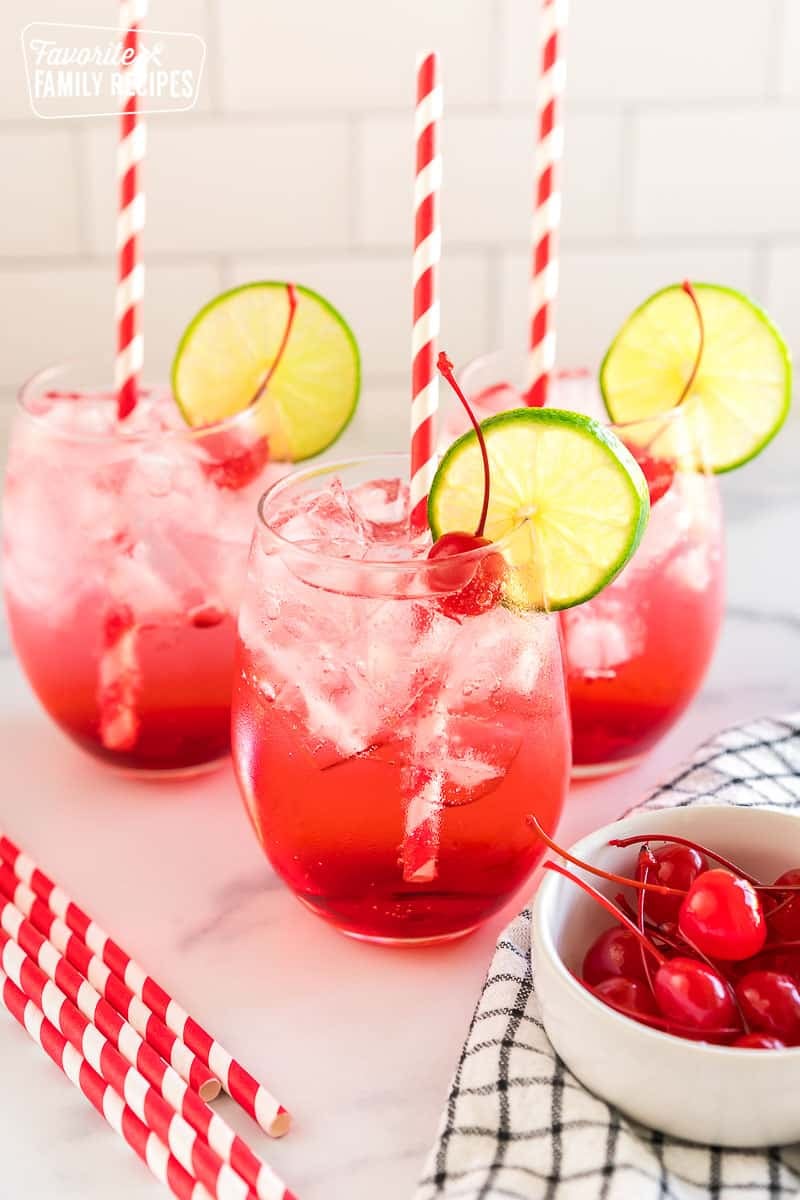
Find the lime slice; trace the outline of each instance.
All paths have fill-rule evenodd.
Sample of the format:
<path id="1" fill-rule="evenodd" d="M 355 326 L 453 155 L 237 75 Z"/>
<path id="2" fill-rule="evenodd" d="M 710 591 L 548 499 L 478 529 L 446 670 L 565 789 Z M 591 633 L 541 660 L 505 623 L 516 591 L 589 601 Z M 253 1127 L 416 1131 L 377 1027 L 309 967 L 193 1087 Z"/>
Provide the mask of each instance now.
<path id="1" fill-rule="evenodd" d="M 588 600 L 613 579 L 627 563 L 641 540 L 649 512 L 648 487 L 639 466 L 617 437 L 587 416 L 554 409 L 523 408 L 504 412 L 481 423 L 490 463 L 491 485 L 485 535 L 499 544 L 509 566 L 506 599 L 521 607 L 567 608 Z M 473 531 L 477 527 L 483 499 L 483 469 L 477 434 L 472 430 L 453 443 L 441 461 L 429 492 L 428 517 L 434 539 L 453 530 Z"/>
<path id="2" fill-rule="evenodd" d="M 297 305 L 288 342 L 273 375 L 269 376 L 285 333 L 290 311 L 289 286 L 283 282 L 255 282 L 228 291 L 214 298 L 196 315 L 181 338 L 172 367 L 172 386 L 175 399 L 190 426 L 204 426 L 224 420 L 248 408 L 257 396 L 258 425 L 269 439 L 271 458 L 283 461 L 299 461 L 319 453 L 332 443 L 348 424 L 356 407 L 360 385 L 360 357 L 354 335 L 338 311 L 320 295 L 304 287 L 295 286 Z"/>
<path id="3" fill-rule="evenodd" d="M 786 343 L 767 315 L 743 294 L 717 285 L 695 284 L 695 290 L 705 324 L 705 344 L 697 376 L 681 408 L 687 420 L 653 424 L 648 444 L 650 454 L 684 457 L 680 443 L 688 439 L 698 448 L 707 466 L 718 473 L 731 470 L 754 458 L 777 433 L 788 414 L 791 390 L 791 359 Z M 600 368 L 600 385 L 608 413 L 615 423 L 647 421 L 673 411 L 692 369 L 699 344 L 698 320 L 692 304 L 679 284 L 657 292 L 632 314 L 610 347 Z"/>

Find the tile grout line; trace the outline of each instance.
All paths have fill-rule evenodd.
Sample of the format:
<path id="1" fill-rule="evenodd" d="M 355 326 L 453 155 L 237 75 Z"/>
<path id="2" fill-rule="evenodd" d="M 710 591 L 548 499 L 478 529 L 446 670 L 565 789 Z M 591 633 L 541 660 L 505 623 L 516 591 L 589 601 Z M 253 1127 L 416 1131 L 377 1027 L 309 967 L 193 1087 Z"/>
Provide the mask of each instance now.
<path id="1" fill-rule="evenodd" d="M 632 106 L 639 115 L 691 116 L 697 113 L 753 113 L 770 107 L 793 113 L 800 113 L 800 97 L 777 92 L 757 96 L 679 97 L 675 98 L 629 97 L 623 100 L 586 96 L 568 99 L 566 109 L 571 117 L 616 116 Z M 409 107 L 400 101 L 395 104 L 376 104 L 355 109 L 351 104 L 339 107 L 282 109 L 278 108 L 250 109 L 223 108 L 204 110 L 192 109 L 180 115 L 186 125 L 215 125 L 231 123 L 277 125 L 326 124 L 354 117 L 376 119 L 404 119 Z M 452 118 L 531 119 L 531 102 L 511 101 L 471 103 L 460 101 L 448 103 L 448 112 Z M 36 136 L 47 136 L 53 132 L 45 123 L 32 117 L 0 119 L 0 134 L 26 133 Z M 99 128 L 108 124 L 108 118 L 86 117 L 82 128 Z M 158 123 L 162 114 L 153 114 L 150 119 Z M 162 119 L 167 120 L 176 114 L 168 114 Z"/>
<path id="2" fill-rule="evenodd" d="M 565 254 L 584 255 L 614 253 L 667 253 L 673 251 L 706 250 L 725 253 L 750 248 L 759 240 L 763 248 L 793 250 L 800 249 L 800 229 L 795 233 L 761 233 L 752 229 L 733 234 L 666 233 L 637 235 L 629 229 L 620 232 L 605 234 L 565 234 L 562 238 L 562 249 Z M 399 240 L 352 244 L 343 241 L 317 247 L 284 241 L 232 250 L 218 247 L 182 251 L 148 250 L 148 264 L 155 266 L 196 266 L 267 257 L 276 262 L 296 261 L 298 255 L 312 261 L 333 262 L 344 257 L 367 262 L 381 258 L 397 261 L 407 256 L 407 246 Z M 79 252 L 36 254 L 0 254 L 0 269 L 36 272 L 75 270 L 105 267 L 113 257 L 113 251 L 84 250 Z M 448 242 L 448 253 L 456 257 L 483 256 L 487 254 L 519 253 L 528 251 L 528 242 L 521 238 L 503 241 L 485 240 L 474 242 L 450 238 Z"/>

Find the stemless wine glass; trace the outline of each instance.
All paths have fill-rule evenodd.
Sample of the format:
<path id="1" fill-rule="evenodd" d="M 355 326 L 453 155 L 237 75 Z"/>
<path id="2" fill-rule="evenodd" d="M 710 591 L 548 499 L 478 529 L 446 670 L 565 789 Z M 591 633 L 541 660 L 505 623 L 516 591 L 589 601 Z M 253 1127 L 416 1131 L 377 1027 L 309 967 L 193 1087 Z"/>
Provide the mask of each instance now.
<path id="1" fill-rule="evenodd" d="M 273 867 L 301 901 L 344 932 L 364 939 L 394 943 L 428 942 L 468 933 L 501 907 L 530 874 L 543 849 L 528 819 L 534 813 L 548 831 L 557 823 L 570 773 L 568 716 L 557 619 L 500 604 L 480 613 L 465 613 L 448 600 L 469 582 L 491 546 L 446 560 L 427 560 L 427 544 L 408 535 L 408 456 L 387 455 L 298 472 L 271 487 L 261 501 L 239 624 L 239 654 L 233 706 L 234 764 L 253 827 Z"/>
<path id="2" fill-rule="evenodd" d="M 561 614 L 572 725 L 574 775 L 587 776 L 609 773 L 634 765 L 668 731 L 698 691 L 715 648 L 724 608 L 724 563 L 721 503 L 716 478 L 706 468 L 702 446 L 683 409 L 677 408 L 660 417 L 610 428 L 632 451 L 647 477 L 651 503 L 650 520 L 639 548 L 619 577 L 590 602 Z M 461 372 L 461 382 L 480 419 L 523 402 L 514 363 L 499 353 L 475 361 Z M 587 371 L 566 372 L 553 381 L 550 403 L 555 407 L 575 409 L 602 420 L 603 409 L 597 384 Z M 444 424 L 451 437 L 462 431 L 464 422 L 451 405 Z"/>
<path id="3" fill-rule="evenodd" d="M 153 775 L 190 773 L 214 764 L 228 754 L 235 625 L 256 501 L 268 480 L 268 443 L 259 429 L 258 405 L 219 425 L 196 431 L 186 426 L 167 388 L 144 388 L 133 414 L 121 425 L 116 421 L 114 393 L 93 381 L 111 376 L 75 366 L 47 369 L 22 387 L 13 431 L 4 497 L 4 586 L 11 633 L 17 655 L 39 700 L 58 725 L 92 755 L 126 770 Z"/>

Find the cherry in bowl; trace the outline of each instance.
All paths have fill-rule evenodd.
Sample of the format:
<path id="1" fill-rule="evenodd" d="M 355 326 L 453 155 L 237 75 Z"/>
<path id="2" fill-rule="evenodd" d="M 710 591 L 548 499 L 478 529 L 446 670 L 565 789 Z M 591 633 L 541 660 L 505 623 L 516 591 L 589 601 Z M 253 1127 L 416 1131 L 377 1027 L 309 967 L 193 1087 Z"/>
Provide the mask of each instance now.
<path id="1" fill-rule="evenodd" d="M 776 998 L 760 978 L 758 996 L 749 978 L 750 1000 L 764 1005 L 763 1029 L 736 1030 L 742 1001 L 736 987 L 739 962 L 716 963 L 719 975 L 729 978 L 732 992 L 720 998 L 726 1044 L 719 1044 L 712 1029 L 699 1038 L 663 1029 L 660 1016 L 648 1022 L 639 987 L 613 984 L 613 997 L 632 996 L 638 1011 L 636 1019 L 614 1010 L 603 996 L 594 996 L 581 979 L 588 948 L 613 924 L 607 912 L 565 878 L 548 873 L 539 888 L 533 911 L 532 934 L 535 996 L 549 1041 L 569 1069 L 587 1088 L 644 1125 L 689 1141 L 744 1148 L 792 1143 L 800 1139 L 800 1112 L 795 1111 L 794 1098 L 800 1066 L 800 1048 L 785 1044 L 794 1036 L 794 998 L 791 985 L 781 984 Z M 793 863 L 800 863 L 800 816 L 781 811 L 711 805 L 638 813 L 597 831 L 568 849 L 577 857 L 616 873 L 629 874 L 632 848 L 609 846 L 610 840 L 655 832 L 681 836 L 719 851 L 761 880 L 775 880 Z M 753 960 L 765 969 L 796 961 L 787 951 L 773 962 L 764 949 Z M 593 879 L 612 905 L 621 889 L 615 882 Z M 678 952 L 662 945 L 668 960 Z"/>

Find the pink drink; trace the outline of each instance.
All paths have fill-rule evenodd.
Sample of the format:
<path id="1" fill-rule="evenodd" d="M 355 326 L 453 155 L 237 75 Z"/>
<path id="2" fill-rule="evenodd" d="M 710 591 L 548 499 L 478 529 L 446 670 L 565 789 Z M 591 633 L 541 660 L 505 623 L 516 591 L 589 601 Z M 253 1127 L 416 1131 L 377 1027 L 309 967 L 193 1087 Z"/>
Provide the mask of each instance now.
<path id="1" fill-rule="evenodd" d="M 336 469 L 301 473 L 275 486 L 262 502 L 239 625 L 240 646 L 233 710 L 234 763 L 254 830 L 276 871 L 304 903 L 347 934 L 389 942 L 424 942 L 465 934 L 498 910 L 529 876 L 542 851 L 527 818 L 532 812 L 551 830 L 561 811 L 569 770 L 568 720 L 557 623 L 545 614 L 515 611 L 501 604 L 473 614 L 458 614 L 448 601 L 473 578 L 485 550 L 437 563 L 427 561 L 427 539 L 410 540 L 407 528 L 407 461 L 394 455 Z"/>
<path id="2" fill-rule="evenodd" d="M 591 774 L 623 768 L 634 763 L 668 731 L 698 691 L 716 645 L 724 607 L 724 564 L 720 496 L 714 477 L 678 469 L 668 491 L 652 505 L 649 525 L 638 551 L 618 579 L 587 604 L 563 613 L 568 688 L 573 727 L 573 752 L 576 774 Z"/>
<path id="3" fill-rule="evenodd" d="M 694 446 L 680 410 L 675 410 L 660 428 L 652 422 L 612 428 L 638 459 L 650 486 L 651 512 L 648 527 L 633 559 L 616 580 L 591 601 L 561 614 L 573 735 L 574 774 L 591 775 L 622 769 L 636 762 L 670 729 L 698 691 L 716 645 L 724 607 L 724 564 L 721 502 L 715 477 L 702 469 L 702 453 Z M 490 356 L 464 369 L 462 384 L 477 407 L 479 419 L 523 402 L 519 392 L 510 384 L 500 356 Z M 571 372 L 557 378 L 552 389 L 552 406 L 580 410 L 602 420 L 602 406 L 597 387 L 588 372 Z M 670 443 L 677 452 L 664 461 L 647 448 Z M 449 427 L 450 436 L 462 431 L 460 420 L 453 410 Z"/>
<path id="4" fill-rule="evenodd" d="M 65 732 L 87 751 L 121 768 L 154 773 L 194 771 L 225 757 L 229 749 L 230 697 L 237 613 L 254 507 L 268 477 L 266 441 L 258 430 L 255 410 L 207 431 L 188 430 L 166 389 L 146 392 L 120 431 L 115 419 L 115 396 L 96 389 L 75 389 L 58 374 L 48 371 L 23 388 L 12 440 L 4 501 L 4 579 L 10 627 L 17 654 L 42 705 Z"/>

